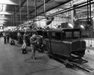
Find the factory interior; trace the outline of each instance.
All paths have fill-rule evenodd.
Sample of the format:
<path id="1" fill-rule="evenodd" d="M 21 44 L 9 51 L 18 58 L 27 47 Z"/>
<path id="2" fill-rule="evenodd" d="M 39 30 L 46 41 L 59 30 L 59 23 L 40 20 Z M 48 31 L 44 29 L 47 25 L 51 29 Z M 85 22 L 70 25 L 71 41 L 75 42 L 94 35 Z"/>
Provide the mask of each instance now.
<path id="1" fill-rule="evenodd" d="M 94 0 L 0 0 L 0 75 L 94 75 Z M 42 44 L 41 42 L 37 40 L 37 41 L 34 45 L 31 40 L 33 36 L 34 33 L 37 33 L 40 37 L 41 35 L 40 39 L 42 39 Z M 33 48 L 34 48 L 35 53 L 35 57 L 36 58 L 32 59 L 32 56 L 34 56 Z"/>

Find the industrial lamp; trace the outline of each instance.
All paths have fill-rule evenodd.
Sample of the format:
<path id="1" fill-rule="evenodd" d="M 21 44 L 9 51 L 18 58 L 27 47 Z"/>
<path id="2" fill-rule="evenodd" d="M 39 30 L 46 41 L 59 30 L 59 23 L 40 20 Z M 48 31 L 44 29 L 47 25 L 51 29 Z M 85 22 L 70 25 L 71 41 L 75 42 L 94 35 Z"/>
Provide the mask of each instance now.
<path id="1" fill-rule="evenodd" d="M 80 25 L 80 28 L 85 29 L 84 25 Z"/>
<path id="2" fill-rule="evenodd" d="M 72 28 L 74 28 L 74 26 L 70 23 L 68 23 L 68 26 Z"/>

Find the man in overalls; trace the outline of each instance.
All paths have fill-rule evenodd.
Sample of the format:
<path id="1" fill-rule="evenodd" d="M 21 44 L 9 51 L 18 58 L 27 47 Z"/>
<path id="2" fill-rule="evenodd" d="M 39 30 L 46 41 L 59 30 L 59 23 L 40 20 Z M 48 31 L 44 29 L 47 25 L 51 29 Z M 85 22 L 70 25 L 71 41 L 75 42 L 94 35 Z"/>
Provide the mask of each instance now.
<path id="1" fill-rule="evenodd" d="M 41 36 L 37 35 L 37 32 L 33 32 L 33 34 L 30 38 L 30 44 L 32 52 L 32 56 L 31 57 L 32 59 L 36 59 L 35 56 L 36 48 L 39 43 L 39 39 L 40 37 Z"/>

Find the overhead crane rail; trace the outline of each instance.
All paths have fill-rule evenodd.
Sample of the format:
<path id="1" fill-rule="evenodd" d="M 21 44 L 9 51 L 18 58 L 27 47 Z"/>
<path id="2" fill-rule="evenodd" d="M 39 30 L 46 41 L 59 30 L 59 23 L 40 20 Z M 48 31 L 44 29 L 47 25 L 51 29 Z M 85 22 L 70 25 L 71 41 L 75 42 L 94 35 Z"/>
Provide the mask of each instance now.
<path id="1" fill-rule="evenodd" d="M 67 3 L 73 0 L 68 0 L 64 2 L 62 2 L 54 7 L 53 7 L 49 9 L 45 10 L 45 12 L 47 12 L 58 7 Z M 44 11 L 38 14 L 36 15 L 38 16 L 44 13 Z M 35 18 L 34 16 L 33 18 Z"/>
<path id="2" fill-rule="evenodd" d="M 89 73 L 89 74 L 93 72 L 94 70 L 93 68 L 84 66 L 84 64 L 73 62 L 67 60 L 62 57 L 54 55 L 50 55 L 50 58 L 54 59 L 62 63 L 68 68 L 79 69 L 84 71 L 85 72 Z M 88 61 L 81 59 L 83 60 L 79 60 L 80 62 L 83 61 L 85 63 L 89 62 Z"/>
<path id="3" fill-rule="evenodd" d="M 50 16 L 55 16 L 59 14 L 64 13 L 69 11 L 74 10 L 74 7 L 73 6 L 69 8 L 65 8 L 64 10 L 58 11 L 54 13 L 49 15 Z M 89 3 L 87 5 L 87 1 L 76 5 L 75 4 L 75 9 L 77 9 L 83 7 L 94 3 L 94 2 L 89 2 L 88 0 Z"/>

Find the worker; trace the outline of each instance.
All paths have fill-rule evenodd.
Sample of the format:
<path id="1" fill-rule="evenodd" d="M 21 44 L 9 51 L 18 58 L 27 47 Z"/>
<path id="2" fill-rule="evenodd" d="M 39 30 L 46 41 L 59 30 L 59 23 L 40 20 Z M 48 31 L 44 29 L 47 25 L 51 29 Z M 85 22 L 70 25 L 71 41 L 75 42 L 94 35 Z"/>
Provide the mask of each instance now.
<path id="1" fill-rule="evenodd" d="M 32 52 L 32 56 L 31 57 L 32 59 L 36 59 L 35 56 L 36 48 L 39 43 L 39 35 L 37 35 L 37 32 L 33 32 L 32 36 L 30 38 L 30 44 Z"/>
<path id="2" fill-rule="evenodd" d="M 5 45 L 6 43 L 6 32 L 3 32 L 4 42 Z"/>
<path id="3" fill-rule="evenodd" d="M 8 31 L 6 34 L 7 43 L 9 43 L 9 41 L 10 35 Z"/>
<path id="4" fill-rule="evenodd" d="M 18 45 L 19 44 L 21 44 L 21 35 L 19 31 L 17 34 Z"/>
<path id="5" fill-rule="evenodd" d="M 27 45 L 28 41 L 27 43 L 28 36 L 27 32 L 24 32 L 23 39 L 23 45 L 21 46 L 25 46 L 23 48 L 25 49 L 22 49 L 22 53 L 25 54 L 27 53 Z"/>
<path id="6" fill-rule="evenodd" d="M 30 33 L 27 31 L 25 31 L 23 36 L 23 40 L 24 40 L 27 46 L 30 46 Z"/>
<path id="7" fill-rule="evenodd" d="M 22 54 L 26 54 L 27 53 L 27 49 L 26 51 L 27 47 L 25 40 L 23 40 L 22 49 Z"/>

